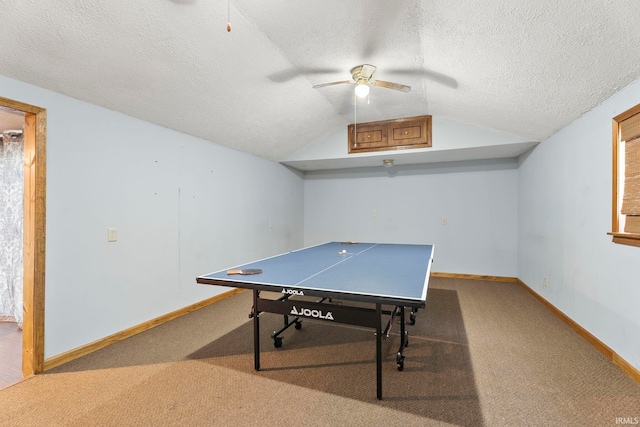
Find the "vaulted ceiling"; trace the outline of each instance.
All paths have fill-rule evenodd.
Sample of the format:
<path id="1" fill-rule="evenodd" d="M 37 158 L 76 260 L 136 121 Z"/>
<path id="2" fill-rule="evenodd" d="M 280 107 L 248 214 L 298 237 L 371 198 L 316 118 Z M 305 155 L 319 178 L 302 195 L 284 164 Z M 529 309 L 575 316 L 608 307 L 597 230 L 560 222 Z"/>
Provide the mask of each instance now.
<path id="1" fill-rule="evenodd" d="M 512 2 L 501 0 L 348 0 L 140 0 L 132 1 L 58 0 L 49 3 L 30 0 L 4 0 L 0 6 L 0 74 L 277 162 L 351 123 L 428 114 L 539 142 L 640 77 L 640 3 L 636 0 L 543 0 Z M 354 106 L 353 85 L 338 85 L 314 89 L 317 84 L 351 79 L 350 68 L 364 63 L 378 67 L 373 78 L 412 86 L 408 93 L 373 86 L 369 98 Z M 225 29 L 230 19 L 231 33 Z"/>

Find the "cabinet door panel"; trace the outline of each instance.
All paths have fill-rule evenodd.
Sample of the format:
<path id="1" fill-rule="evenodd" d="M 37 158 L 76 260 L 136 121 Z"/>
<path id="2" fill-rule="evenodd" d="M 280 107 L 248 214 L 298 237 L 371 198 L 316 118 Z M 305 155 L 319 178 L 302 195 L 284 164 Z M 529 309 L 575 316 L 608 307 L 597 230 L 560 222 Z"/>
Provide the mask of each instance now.
<path id="1" fill-rule="evenodd" d="M 430 138 L 428 138 L 428 124 L 426 119 L 422 119 L 420 120 L 402 121 L 389 123 L 389 130 L 390 136 L 388 145 L 391 146 L 424 145 L 430 143 Z"/>
<path id="2" fill-rule="evenodd" d="M 350 151 L 356 150 L 364 150 L 373 148 L 386 147 L 387 145 L 387 125 L 359 125 L 355 126 L 355 130 L 353 125 L 349 125 L 350 144 L 349 145 Z M 355 138 L 353 138 L 354 132 L 355 131 Z"/>

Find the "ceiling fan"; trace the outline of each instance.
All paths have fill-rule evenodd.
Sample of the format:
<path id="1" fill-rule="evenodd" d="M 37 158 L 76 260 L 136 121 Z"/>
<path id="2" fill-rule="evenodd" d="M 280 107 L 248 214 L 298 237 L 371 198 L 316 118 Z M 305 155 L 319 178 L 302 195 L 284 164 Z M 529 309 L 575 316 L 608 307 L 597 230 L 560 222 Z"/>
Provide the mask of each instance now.
<path id="1" fill-rule="evenodd" d="M 369 64 L 365 64 L 354 67 L 350 71 L 352 75 L 352 80 L 339 81 L 321 84 L 313 86 L 313 88 L 320 88 L 333 85 L 348 84 L 355 84 L 355 92 L 356 96 L 361 97 L 367 96 L 371 85 L 387 88 L 403 92 L 405 93 L 410 91 L 411 87 L 406 85 L 379 80 L 371 80 L 372 77 L 377 67 Z"/>

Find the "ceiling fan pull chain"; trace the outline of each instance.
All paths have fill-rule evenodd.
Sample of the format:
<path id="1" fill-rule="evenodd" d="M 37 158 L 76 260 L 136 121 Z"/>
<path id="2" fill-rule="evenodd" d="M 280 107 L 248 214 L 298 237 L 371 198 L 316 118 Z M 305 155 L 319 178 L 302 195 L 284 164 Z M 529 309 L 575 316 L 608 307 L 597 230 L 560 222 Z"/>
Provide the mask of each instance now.
<path id="1" fill-rule="evenodd" d="M 354 137 L 354 143 L 357 147 L 357 97 L 354 92 L 354 134 L 353 139 Z"/>
<path id="2" fill-rule="evenodd" d="M 230 15 L 230 0 L 228 0 L 228 21 L 226 29 L 227 29 L 227 32 L 231 32 Z"/>

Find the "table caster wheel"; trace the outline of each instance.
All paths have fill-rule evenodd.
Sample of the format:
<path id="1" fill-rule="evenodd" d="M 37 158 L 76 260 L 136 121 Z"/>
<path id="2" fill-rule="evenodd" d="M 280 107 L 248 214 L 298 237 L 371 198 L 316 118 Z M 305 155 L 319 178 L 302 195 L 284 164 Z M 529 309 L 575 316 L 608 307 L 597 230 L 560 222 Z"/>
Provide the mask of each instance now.
<path id="1" fill-rule="evenodd" d="M 302 327 L 302 323 L 298 321 L 299 322 L 295 322 L 295 326 L 294 326 L 296 330 L 300 330 Z"/>
<path id="2" fill-rule="evenodd" d="M 404 368 L 404 359 L 405 357 L 399 352 L 397 353 L 397 357 L 396 359 L 398 371 L 402 371 Z"/>
<path id="3" fill-rule="evenodd" d="M 282 338 L 276 337 L 278 338 L 274 338 L 274 347 L 277 348 L 281 348 L 282 346 Z"/>
<path id="4" fill-rule="evenodd" d="M 410 323 L 411 325 L 415 325 L 416 321 L 416 316 L 412 314 L 410 316 Z"/>

